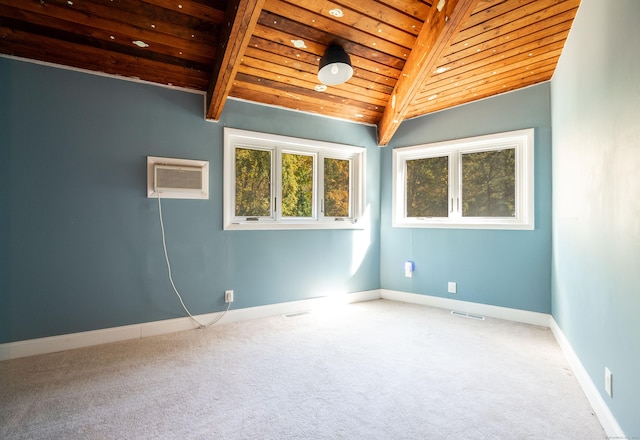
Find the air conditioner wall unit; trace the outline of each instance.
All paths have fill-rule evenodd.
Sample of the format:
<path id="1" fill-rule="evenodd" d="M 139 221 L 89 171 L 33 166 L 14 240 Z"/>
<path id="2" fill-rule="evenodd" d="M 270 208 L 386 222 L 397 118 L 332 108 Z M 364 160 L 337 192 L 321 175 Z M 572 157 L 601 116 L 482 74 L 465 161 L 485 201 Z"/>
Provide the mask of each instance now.
<path id="1" fill-rule="evenodd" d="M 208 173 L 209 165 L 208 161 L 206 161 L 147 156 L 147 197 L 154 198 L 158 197 L 158 192 L 161 198 L 202 199 L 209 199 L 209 178 Z"/>

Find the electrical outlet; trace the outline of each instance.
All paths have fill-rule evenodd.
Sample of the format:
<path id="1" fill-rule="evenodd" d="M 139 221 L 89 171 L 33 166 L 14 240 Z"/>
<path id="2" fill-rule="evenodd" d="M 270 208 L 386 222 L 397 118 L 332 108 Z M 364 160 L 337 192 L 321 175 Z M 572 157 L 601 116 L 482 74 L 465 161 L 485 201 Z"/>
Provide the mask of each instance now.
<path id="1" fill-rule="evenodd" d="M 456 293 L 457 291 L 457 283 L 455 282 L 448 282 L 448 293 Z"/>
<path id="2" fill-rule="evenodd" d="M 234 291 L 232 290 L 225 290 L 225 303 L 232 303 L 234 300 Z"/>
<path id="3" fill-rule="evenodd" d="M 605 368 L 605 389 L 607 393 L 610 397 L 614 397 L 612 395 L 612 374 L 610 370 L 606 367 Z"/>
<path id="4" fill-rule="evenodd" d="M 411 278 L 415 267 L 413 262 L 411 261 L 407 261 L 404 263 L 405 273 L 405 277 L 407 277 Z"/>

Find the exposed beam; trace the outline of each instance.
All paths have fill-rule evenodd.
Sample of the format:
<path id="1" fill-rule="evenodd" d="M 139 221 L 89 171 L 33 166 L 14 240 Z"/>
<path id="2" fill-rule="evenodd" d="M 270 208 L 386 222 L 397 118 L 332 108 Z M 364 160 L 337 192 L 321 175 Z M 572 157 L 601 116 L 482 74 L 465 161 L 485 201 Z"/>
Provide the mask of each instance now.
<path id="1" fill-rule="evenodd" d="M 213 73 L 209 85 L 207 93 L 207 119 L 219 120 L 221 114 L 239 66 L 240 60 L 248 44 L 262 9 L 265 0 L 231 0 L 227 8 L 219 45 L 215 57 Z"/>
<path id="2" fill-rule="evenodd" d="M 443 0 L 435 0 L 428 15 L 392 93 L 390 102 L 386 106 L 382 117 L 378 125 L 378 145 L 387 146 L 392 137 L 407 114 L 411 103 L 420 92 L 422 85 L 430 78 L 441 59 L 480 0 L 446 0 L 443 6 Z M 442 6 L 440 10 L 437 6 Z"/>

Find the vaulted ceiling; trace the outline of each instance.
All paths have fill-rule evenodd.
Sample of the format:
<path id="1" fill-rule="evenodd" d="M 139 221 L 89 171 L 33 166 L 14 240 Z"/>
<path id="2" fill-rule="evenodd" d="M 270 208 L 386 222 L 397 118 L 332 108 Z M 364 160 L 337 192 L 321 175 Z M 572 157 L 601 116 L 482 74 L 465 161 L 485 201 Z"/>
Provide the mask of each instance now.
<path id="1" fill-rule="evenodd" d="M 403 120 L 550 80 L 581 0 L 151 0 L 0 0 L 0 53 L 8 55 L 200 91 L 207 94 L 207 119 L 218 119 L 228 97 L 377 125 L 379 145 L 387 145 Z M 330 44 L 340 44 L 350 56 L 355 75 L 346 83 L 321 89 L 317 75 L 319 59 Z"/>

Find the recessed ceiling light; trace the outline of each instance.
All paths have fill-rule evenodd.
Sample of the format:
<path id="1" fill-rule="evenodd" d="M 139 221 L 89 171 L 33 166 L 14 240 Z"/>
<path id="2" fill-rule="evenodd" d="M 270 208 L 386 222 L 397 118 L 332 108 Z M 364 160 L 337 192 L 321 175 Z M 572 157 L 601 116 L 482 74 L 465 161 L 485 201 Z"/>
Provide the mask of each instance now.
<path id="1" fill-rule="evenodd" d="M 448 70 L 448 68 L 443 66 L 444 67 L 440 67 L 435 70 L 435 73 L 438 74 L 443 73 Z"/>
<path id="2" fill-rule="evenodd" d="M 314 87 L 315 92 L 316 91 L 319 92 L 323 92 L 327 90 L 327 86 L 323 84 L 319 84 Z"/>
<path id="3" fill-rule="evenodd" d="M 291 43 L 297 48 L 305 48 L 307 47 L 304 41 L 299 39 L 295 40 L 291 40 Z"/>
<path id="4" fill-rule="evenodd" d="M 354 117 L 358 118 L 362 118 L 365 116 L 362 114 L 358 114 L 360 113 L 354 115 L 356 116 Z"/>
<path id="5" fill-rule="evenodd" d="M 439 96 L 436 94 L 430 96 L 429 95 L 428 100 L 433 100 L 437 98 Z"/>
<path id="6" fill-rule="evenodd" d="M 344 16 L 344 14 L 342 10 L 338 8 L 334 8 L 329 11 L 329 14 L 337 18 L 340 18 Z"/>
<path id="7" fill-rule="evenodd" d="M 144 42 L 139 40 L 134 40 L 136 41 L 132 41 L 132 43 L 139 47 L 144 48 L 149 47 L 149 44 L 148 44 Z"/>

